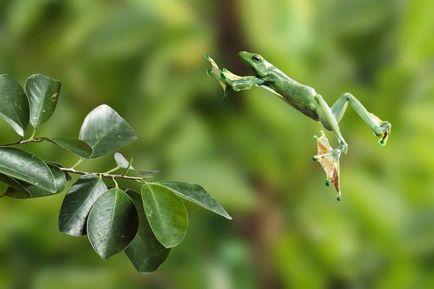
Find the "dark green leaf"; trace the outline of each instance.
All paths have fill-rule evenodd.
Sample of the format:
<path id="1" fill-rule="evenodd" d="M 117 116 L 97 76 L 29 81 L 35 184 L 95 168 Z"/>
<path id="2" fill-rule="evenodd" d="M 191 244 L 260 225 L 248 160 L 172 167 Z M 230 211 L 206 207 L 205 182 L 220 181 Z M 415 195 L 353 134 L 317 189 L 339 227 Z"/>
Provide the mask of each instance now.
<path id="1" fill-rule="evenodd" d="M 138 231 L 133 240 L 125 251 L 126 254 L 135 267 L 137 271 L 142 273 L 155 271 L 167 258 L 170 252 L 170 250 L 161 245 L 154 235 L 145 214 L 141 197 L 138 193 L 132 192 L 129 194 L 136 208 L 139 219 L 139 226 Z"/>
<path id="2" fill-rule="evenodd" d="M 52 173 L 55 181 L 56 189 L 55 193 L 48 191 L 34 185 L 21 181 L 10 178 L 12 181 L 8 189 L 6 190 L 5 195 L 9 196 L 9 197 L 22 199 L 23 198 L 32 198 L 48 196 L 58 193 L 62 192 L 65 187 L 66 180 L 65 175 L 58 167 L 54 165 L 48 164 L 48 166 Z"/>
<path id="3" fill-rule="evenodd" d="M 3 196 L 6 191 L 8 187 L 8 184 L 3 182 L 0 176 L 0 197 Z"/>
<path id="4" fill-rule="evenodd" d="M 65 167 L 63 165 L 56 162 L 50 161 L 45 161 L 46 164 L 50 166 L 51 165 L 58 167 L 60 169 Z M 72 178 L 67 172 L 63 171 L 62 171 L 65 176 L 66 181 L 68 181 L 72 179 Z"/>
<path id="5" fill-rule="evenodd" d="M 154 170 L 139 170 L 135 169 L 132 165 L 133 161 L 133 159 L 128 160 L 121 154 L 117 152 L 114 155 L 114 157 L 115 161 L 118 167 L 122 169 L 119 171 L 123 174 L 127 174 L 133 176 L 138 176 L 151 177 L 158 173 L 158 171 Z"/>
<path id="6" fill-rule="evenodd" d="M 87 227 L 88 237 L 93 247 L 100 257 L 105 259 L 125 249 L 134 238 L 138 228 L 138 219 L 137 212 L 132 201 L 128 195 L 120 189 L 114 188 L 106 192 L 97 199 L 90 212 L 87 222 Z"/>
<path id="7" fill-rule="evenodd" d="M 36 128 L 46 121 L 53 113 L 56 107 L 59 96 L 61 86 L 60 82 L 49 77 L 44 75 L 36 74 L 32 74 L 26 81 L 25 87 L 29 103 L 30 111 L 30 122 L 33 127 Z"/>
<path id="8" fill-rule="evenodd" d="M 52 138 L 44 137 L 42 138 L 53 143 L 79 156 L 87 159 L 91 158 L 92 154 L 92 149 L 87 143 L 83 141 L 78 139 L 62 138 Z"/>
<path id="9" fill-rule="evenodd" d="M 87 115 L 80 129 L 79 139 L 84 141 L 90 145 L 93 150 L 92 158 L 94 158 L 110 153 L 114 152 L 136 140 L 137 138 L 134 132 L 128 123 L 115 111 L 107 105 L 100 105 Z"/>
<path id="10" fill-rule="evenodd" d="M 144 209 L 148 220 L 153 232 L 162 245 L 168 248 L 174 247 L 180 244 L 185 236 L 188 225 L 188 214 L 184 204 L 181 199 L 176 196 L 173 192 L 164 186 L 153 184 L 144 184 L 141 192 L 143 201 Z"/>
<path id="11" fill-rule="evenodd" d="M 197 204 L 211 211 L 228 219 L 233 219 L 226 211 L 204 188 L 199 185 L 195 184 L 191 184 L 182 182 L 166 181 L 167 182 L 154 183 L 159 184 L 167 188 L 173 192 L 180 197 L 189 201 Z"/>
<path id="12" fill-rule="evenodd" d="M 53 193 L 57 191 L 55 180 L 51 171 L 47 165 L 34 155 L 25 151 L 16 148 L 8 147 L 0 147 L 0 172 L 6 175 L 23 181 Z"/>
<path id="13" fill-rule="evenodd" d="M 29 121 L 29 106 L 27 98 L 21 86 L 18 82 L 8 75 L 4 74 L 0 76 L 0 115 L 20 136 L 24 136 L 24 133 L 28 125 Z"/>
<path id="14" fill-rule="evenodd" d="M 73 236 L 86 235 L 86 221 L 92 206 L 95 202 L 103 193 L 107 191 L 107 187 L 99 177 L 88 175 L 79 178 L 73 185 L 70 190 L 66 195 L 61 206 L 59 218 L 59 230 L 64 233 Z"/>
<path id="15" fill-rule="evenodd" d="M 0 190 L 0 195 L 3 195 L 9 187 L 10 185 L 14 185 L 19 182 L 16 180 L 3 174 L 0 174 L 0 182 L 2 190 Z"/>

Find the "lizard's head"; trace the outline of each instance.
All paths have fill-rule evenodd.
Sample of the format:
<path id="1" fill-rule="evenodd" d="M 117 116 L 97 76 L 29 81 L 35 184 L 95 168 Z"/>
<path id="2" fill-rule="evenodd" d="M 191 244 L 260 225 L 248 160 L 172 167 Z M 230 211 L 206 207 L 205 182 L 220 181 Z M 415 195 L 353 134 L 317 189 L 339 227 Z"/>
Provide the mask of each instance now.
<path id="1" fill-rule="evenodd" d="M 263 77 L 267 75 L 269 68 L 273 66 L 272 65 L 264 59 L 261 55 L 244 51 L 239 52 L 239 54 L 242 61 L 251 67 L 259 77 Z"/>

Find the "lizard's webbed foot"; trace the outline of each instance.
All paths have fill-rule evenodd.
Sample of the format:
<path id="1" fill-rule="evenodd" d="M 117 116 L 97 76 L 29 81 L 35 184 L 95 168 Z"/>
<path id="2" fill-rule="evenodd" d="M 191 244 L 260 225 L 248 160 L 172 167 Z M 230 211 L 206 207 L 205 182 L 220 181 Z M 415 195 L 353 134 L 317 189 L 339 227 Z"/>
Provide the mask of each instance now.
<path id="1" fill-rule="evenodd" d="M 250 77 L 242 77 L 235 74 L 225 68 L 220 69 L 214 60 L 210 57 L 206 55 L 206 59 L 211 63 L 211 68 L 207 72 L 208 75 L 218 80 L 224 92 L 226 92 L 226 89 L 229 87 L 236 91 L 247 88 L 252 86 L 249 83 Z"/>
<path id="2" fill-rule="evenodd" d="M 381 132 L 378 136 L 380 137 L 379 143 L 384 146 L 385 145 L 386 145 L 389 135 L 390 137 L 391 129 L 392 125 L 388 122 L 387 121 L 383 121 L 380 125 Z"/>
<path id="3" fill-rule="evenodd" d="M 207 55 L 204 57 L 209 61 L 211 65 L 211 69 L 207 70 L 207 74 L 212 77 L 216 78 L 221 86 L 224 92 L 225 93 L 227 86 L 227 85 L 224 80 L 226 79 L 222 78 L 223 72 L 212 58 Z"/>
<path id="4" fill-rule="evenodd" d="M 333 150 L 337 151 L 335 152 L 340 154 L 342 153 L 347 154 L 348 150 L 348 144 L 346 142 L 342 142 L 338 145 L 340 146 L 336 149 Z"/>
<path id="5" fill-rule="evenodd" d="M 371 113 L 371 116 L 377 124 L 377 125 L 373 130 L 374 134 L 378 137 L 379 137 L 379 144 L 383 146 L 386 145 L 388 138 L 389 137 L 391 133 L 391 129 L 392 125 L 388 122 L 387 121 L 383 121 L 380 119 L 375 115 Z"/>
<path id="6" fill-rule="evenodd" d="M 323 131 L 321 131 L 321 137 L 314 136 L 317 142 L 317 155 L 314 155 L 312 159 L 319 162 L 323 169 L 326 174 L 327 179 L 326 180 L 325 185 L 328 186 L 332 183 L 337 193 L 337 200 L 340 201 L 341 200 L 340 181 L 339 182 L 340 174 L 340 170 L 339 161 L 341 154 L 347 150 L 347 144 L 342 142 L 338 148 L 334 149 L 330 146 L 329 142 Z"/>

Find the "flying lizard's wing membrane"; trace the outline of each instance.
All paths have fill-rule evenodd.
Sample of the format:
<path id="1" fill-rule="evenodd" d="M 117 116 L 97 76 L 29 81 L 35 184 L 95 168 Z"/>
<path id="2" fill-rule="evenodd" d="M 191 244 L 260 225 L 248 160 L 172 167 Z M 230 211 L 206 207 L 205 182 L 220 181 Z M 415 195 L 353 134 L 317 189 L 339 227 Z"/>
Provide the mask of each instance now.
<path id="1" fill-rule="evenodd" d="M 317 155 L 313 158 L 319 162 L 326 174 L 327 182 L 331 182 L 335 189 L 338 194 L 337 197 L 339 201 L 341 197 L 339 177 L 340 179 L 340 167 L 339 165 L 340 151 L 335 151 L 330 145 L 328 140 L 323 131 L 321 131 L 320 137 L 315 136 L 317 143 Z"/>

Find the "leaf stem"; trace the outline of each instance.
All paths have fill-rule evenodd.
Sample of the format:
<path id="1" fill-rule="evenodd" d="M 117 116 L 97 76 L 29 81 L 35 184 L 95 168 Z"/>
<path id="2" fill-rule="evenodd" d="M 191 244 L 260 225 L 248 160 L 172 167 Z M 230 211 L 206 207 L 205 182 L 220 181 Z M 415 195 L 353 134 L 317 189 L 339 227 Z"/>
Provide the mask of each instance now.
<path id="1" fill-rule="evenodd" d="M 117 165 L 116 167 L 109 170 L 103 173 L 108 174 L 109 174 L 116 171 L 120 169 L 119 165 L 118 167 Z"/>
<path id="2" fill-rule="evenodd" d="M 60 167 L 60 169 L 64 172 L 81 175 L 93 175 L 106 178 L 116 179 L 122 179 L 133 180 L 139 182 L 144 182 L 144 181 L 143 177 L 135 176 L 124 175 L 120 174 L 100 173 L 83 171 L 77 170 L 73 168 L 66 168 Z"/>
<path id="3" fill-rule="evenodd" d="M 119 188 L 118 181 L 117 183 L 116 178 L 112 177 L 112 181 L 114 182 L 116 188 Z"/>
<path id="4" fill-rule="evenodd" d="M 29 140 L 33 140 L 36 134 L 36 128 L 33 128 L 33 130 L 31 136 L 30 135 Z"/>
<path id="5" fill-rule="evenodd" d="M 84 161 L 81 157 L 71 168 L 73 169 L 77 167 L 79 165 Z"/>

